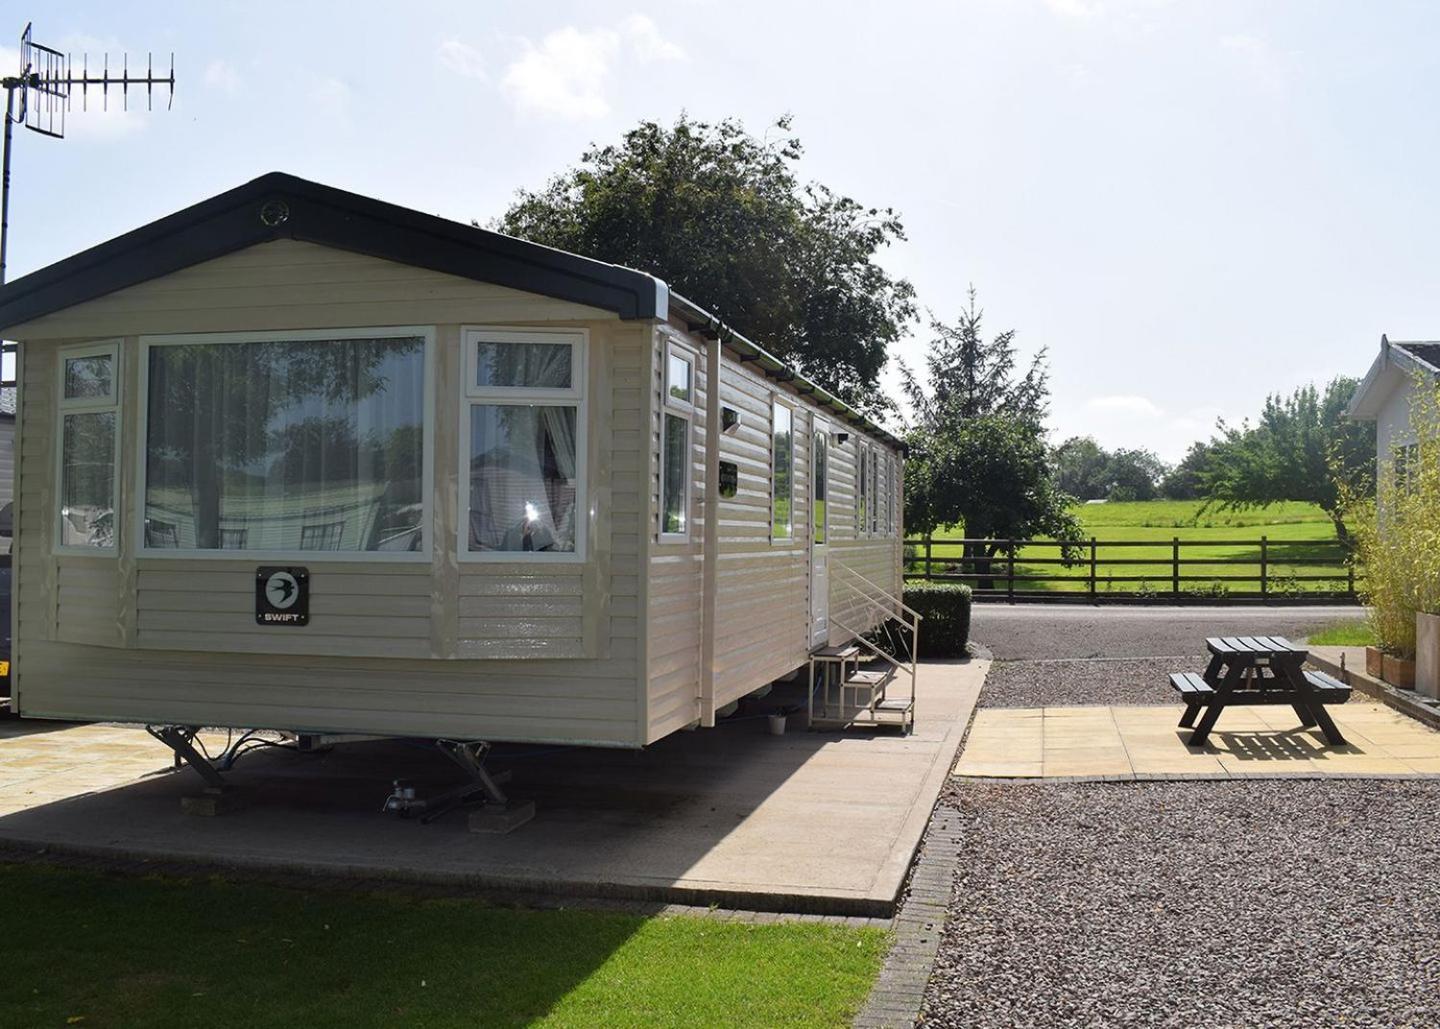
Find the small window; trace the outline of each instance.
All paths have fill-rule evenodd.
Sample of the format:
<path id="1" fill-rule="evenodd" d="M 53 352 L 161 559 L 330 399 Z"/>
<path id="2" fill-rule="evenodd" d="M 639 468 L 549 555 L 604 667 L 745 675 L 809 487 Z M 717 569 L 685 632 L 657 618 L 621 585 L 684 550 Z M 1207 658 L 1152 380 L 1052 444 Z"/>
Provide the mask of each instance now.
<path id="1" fill-rule="evenodd" d="M 868 468 L 868 450 L 861 444 L 857 443 L 856 479 L 857 483 L 857 503 L 856 536 L 864 535 L 868 522 L 869 497 L 868 492 L 869 483 Z"/>
<path id="2" fill-rule="evenodd" d="M 774 402 L 772 412 L 772 502 L 771 523 L 772 541 L 790 541 L 793 537 L 793 448 L 792 413 L 790 408 L 778 402 Z"/>
<path id="3" fill-rule="evenodd" d="M 499 388 L 571 389 L 573 384 L 572 349 L 568 343 L 495 341 L 481 339 L 476 344 L 476 364 L 474 386 L 481 389 Z"/>
<path id="4" fill-rule="evenodd" d="M 68 401 L 75 400 L 114 400 L 114 353 L 105 353 L 64 358 L 64 399 Z"/>
<path id="5" fill-rule="evenodd" d="M 667 410 L 663 418 L 660 531 L 662 537 L 687 537 L 690 484 L 690 422 L 683 416 Z"/>
<path id="6" fill-rule="evenodd" d="M 116 544 L 116 477 L 118 430 L 117 378 L 118 347 L 112 343 L 78 352 L 62 352 L 61 397 L 58 405 L 60 422 L 58 522 L 56 540 L 58 547 L 100 551 L 113 550 Z"/>
<path id="7" fill-rule="evenodd" d="M 870 464 L 869 471 L 871 483 L 871 495 L 873 499 L 870 512 L 870 535 L 878 535 L 879 529 L 879 515 L 881 507 L 881 493 L 879 489 L 878 472 L 878 451 L 872 448 L 869 452 Z"/>
<path id="8" fill-rule="evenodd" d="M 813 542 L 819 546 L 827 543 L 828 520 L 827 503 L 828 477 L 828 435 L 824 424 L 816 420 L 812 436 L 813 460 L 812 484 L 813 488 L 812 521 Z"/>
<path id="9" fill-rule="evenodd" d="M 692 358 L 672 347 L 668 352 L 666 368 L 667 384 L 666 401 L 689 406 L 694 404 L 694 362 Z"/>
<path id="10" fill-rule="evenodd" d="M 345 525 L 344 520 L 317 525 L 305 525 L 301 527 L 300 550 L 326 550 L 333 551 L 341 549 Z"/>

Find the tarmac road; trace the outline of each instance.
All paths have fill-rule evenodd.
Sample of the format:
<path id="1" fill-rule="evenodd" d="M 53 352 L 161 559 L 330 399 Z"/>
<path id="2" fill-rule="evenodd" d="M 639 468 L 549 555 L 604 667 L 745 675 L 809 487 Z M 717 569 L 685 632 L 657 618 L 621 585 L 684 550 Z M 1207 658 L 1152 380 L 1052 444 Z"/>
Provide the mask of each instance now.
<path id="1" fill-rule="evenodd" d="M 1360 620 L 1365 610 L 1357 606 L 1145 606 L 976 603 L 973 610 L 971 639 L 989 648 L 997 660 L 1047 660 L 1068 659 L 1170 657 L 1202 653 L 1205 637 L 1231 635 L 1281 635 L 1296 640 L 1336 622 Z"/>

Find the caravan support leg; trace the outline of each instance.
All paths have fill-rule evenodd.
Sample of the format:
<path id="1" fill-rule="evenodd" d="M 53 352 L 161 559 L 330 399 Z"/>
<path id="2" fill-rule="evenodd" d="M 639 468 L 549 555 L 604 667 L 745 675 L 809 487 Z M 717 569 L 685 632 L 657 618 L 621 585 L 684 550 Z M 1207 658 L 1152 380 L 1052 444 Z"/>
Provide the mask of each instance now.
<path id="1" fill-rule="evenodd" d="M 481 805 L 469 814 L 469 827 L 472 832 L 507 833 L 534 818 L 535 806 L 533 802 L 513 804 L 499 786 L 507 776 L 503 774 L 492 776 L 484 765 L 492 744 L 484 741 L 463 741 L 436 739 L 436 747 L 460 767 L 470 781 L 435 797 L 423 800 L 407 799 L 392 794 L 385 808 L 404 815 L 413 809 L 423 811 L 419 821 L 428 823 L 460 806 L 477 803 Z"/>
<path id="2" fill-rule="evenodd" d="M 193 743 L 199 728 L 172 725 L 159 727 L 147 726 L 147 732 L 174 752 L 178 762 L 182 761 L 195 771 L 206 784 L 202 795 L 181 797 L 181 809 L 186 813 L 210 816 L 217 815 L 233 809 L 237 806 L 229 785 L 215 766 Z"/>

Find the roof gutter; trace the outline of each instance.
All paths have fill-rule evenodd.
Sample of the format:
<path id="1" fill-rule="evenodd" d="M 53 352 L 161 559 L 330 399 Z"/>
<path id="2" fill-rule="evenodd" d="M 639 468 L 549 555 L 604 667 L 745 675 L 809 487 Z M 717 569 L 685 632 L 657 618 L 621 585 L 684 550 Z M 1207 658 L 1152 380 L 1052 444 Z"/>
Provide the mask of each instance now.
<path id="1" fill-rule="evenodd" d="M 672 290 L 668 293 L 671 311 L 685 323 L 689 329 L 740 353 L 742 362 L 753 363 L 766 377 L 778 382 L 792 384 L 796 392 L 809 398 L 852 425 L 865 429 L 905 453 L 909 453 L 907 444 L 835 396 L 804 377 L 793 367 L 749 339 L 700 306 Z"/>

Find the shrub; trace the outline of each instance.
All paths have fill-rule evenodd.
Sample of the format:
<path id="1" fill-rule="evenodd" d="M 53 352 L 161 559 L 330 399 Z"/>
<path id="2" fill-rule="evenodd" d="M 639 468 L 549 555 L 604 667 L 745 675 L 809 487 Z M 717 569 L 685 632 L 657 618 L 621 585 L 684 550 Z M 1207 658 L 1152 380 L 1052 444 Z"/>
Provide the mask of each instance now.
<path id="1" fill-rule="evenodd" d="M 966 655 L 971 621 L 972 591 L 968 586 L 956 583 L 917 582 L 906 585 L 903 601 L 922 616 L 919 634 L 921 657 L 962 657 Z"/>
<path id="2" fill-rule="evenodd" d="M 1440 613 L 1440 430 L 1440 395 L 1432 385 L 1417 377 L 1410 418 L 1420 430 L 1413 449 L 1382 456 L 1377 486 L 1380 502 L 1347 492 L 1347 519 L 1354 517 L 1354 560 L 1362 576 L 1362 598 L 1369 606 L 1369 623 L 1378 647 L 1390 654 L 1405 658 L 1414 657 L 1416 641 L 1415 613 Z"/>

